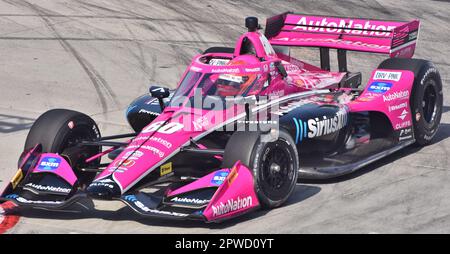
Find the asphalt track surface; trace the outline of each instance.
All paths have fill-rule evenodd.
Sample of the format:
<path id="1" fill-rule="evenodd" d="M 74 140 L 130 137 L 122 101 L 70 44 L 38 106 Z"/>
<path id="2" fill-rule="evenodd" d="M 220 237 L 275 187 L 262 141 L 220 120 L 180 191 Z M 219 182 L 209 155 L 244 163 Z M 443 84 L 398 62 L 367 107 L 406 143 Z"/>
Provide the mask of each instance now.
<path id="1" fill-rule="evenodd" d="M 226 1 L 64 0 L 56 1 L 0 0 L 0 185 L 4 186 L 16 171 L 16 163 L 31 124 L 41 113 L 53 108 L 69 108 L 90 114 L 99 124 L 103 135 L 129 131 L 124 115 L 125 107 L 136 97 L 147 92 L 150 83 L 174 87 L 189 61 L 198 52 L 211 46 L 232 46 L 237 38 L 245 29 L 243 25 L 244 16 L 258 16 L 264 25 L 266 17 L 291 10 L 301 13 L 406 20 L 418 18 L 422 21 L 418 48 L 415 57 L 432 60 L 440 70 L 444 85 L 444 112 L 440 129 L 432 145 L 422 148 L 408 148 L 346 177 L 324 182 L 299 182 L 293 195 L 283 207 L 269 211 L 259 211 L 222 224 L 208 224 L 193 222 L 176 222 L 154 219 L 142 219 L 118 202 L 95 202 L 95 208 L 82 213 L 60 213 L 41 211 L 23 211 L 19 223 L 7 233 L 450 233 L 450 155 L 450 108 L 448 103 L 450 96 L 450 48 L 448 44 L 450 37 L 450 3 L 445 1 L 409 1 L 405 0 L 387 1 Z M 367 73 L 381 62 L 384 57 L 355 54 L 349 55 L 349 69 Z M 317 56 L 310 51 L 298 52 L 303 59 L 317 63 Z"/>

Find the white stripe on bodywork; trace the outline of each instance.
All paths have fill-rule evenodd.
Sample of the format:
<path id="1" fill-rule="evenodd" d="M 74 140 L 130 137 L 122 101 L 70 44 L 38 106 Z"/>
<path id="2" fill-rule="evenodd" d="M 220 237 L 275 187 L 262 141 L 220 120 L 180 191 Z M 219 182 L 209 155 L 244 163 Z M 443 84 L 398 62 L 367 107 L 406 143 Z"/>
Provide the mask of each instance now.
<path id="1" fill-rule="evenodd" d="M 297 93 L 293 94 L 276 99 L 271 101 L 266 104 L 256 107 L 252 109 L 252 114 L 260 110 L 268 107 L 274 104 L 282 102 L 297 97 L 301 98 L 310 96 L 315 95 L 329 93 L 330 91 L 326 89 L 312 91 Z M 138 178 L 130 184 L 123 190 L 122 194 L 129 190 L 132 187 L 146 176 L 156 168 L 163 164 L 169 159 L 179 152 L 182 147 L 189 145 L 190 141 L 188 141 L 182 145 L 170 154 L 144 173 Z M 221 128 L 241 118 L 243 118 L 247 115 L 244 112 L 226 121 L 211 129 L 201 133 L 192 139 L 195 141 L 197 141 L 216 130 Z"/>

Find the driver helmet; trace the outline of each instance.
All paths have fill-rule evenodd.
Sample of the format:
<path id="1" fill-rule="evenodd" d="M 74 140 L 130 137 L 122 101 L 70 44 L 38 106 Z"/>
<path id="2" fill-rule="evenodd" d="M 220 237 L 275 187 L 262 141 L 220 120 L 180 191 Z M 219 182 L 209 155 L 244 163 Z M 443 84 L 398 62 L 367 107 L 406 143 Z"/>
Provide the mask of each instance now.
<path id="1" fill-rule="evenodd" d="M 249 73 L 244 74 L 220 74 L 217 81 L 216 80 L 218 92 L 220 96 L 234 96 L 243 94 L 247 89 L 257 78 L 257 74 Z M 253 65 L 259 63 L 258 58 L 252 55 L 242 55 L 236 57 L 226 64 L 229 66 L 246 65 L 252 64 Z"/>

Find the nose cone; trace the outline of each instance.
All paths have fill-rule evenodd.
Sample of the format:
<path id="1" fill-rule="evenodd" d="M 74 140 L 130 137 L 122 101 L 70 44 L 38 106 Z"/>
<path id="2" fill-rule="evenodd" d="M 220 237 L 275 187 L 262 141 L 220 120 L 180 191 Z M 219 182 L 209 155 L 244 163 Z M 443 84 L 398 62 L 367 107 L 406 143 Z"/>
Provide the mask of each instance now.
<path id="1" fill-rule="evenodd" d="M 96 199 L 110 200 L 114 198 L 119 198 L 121 195 L 121 190 L 119 186 L 114 180 L 109 177 L 107 177 L 107 178 L 96 180 L 89 185 L 87 189 L 87 193 L 91 198 Z"/>

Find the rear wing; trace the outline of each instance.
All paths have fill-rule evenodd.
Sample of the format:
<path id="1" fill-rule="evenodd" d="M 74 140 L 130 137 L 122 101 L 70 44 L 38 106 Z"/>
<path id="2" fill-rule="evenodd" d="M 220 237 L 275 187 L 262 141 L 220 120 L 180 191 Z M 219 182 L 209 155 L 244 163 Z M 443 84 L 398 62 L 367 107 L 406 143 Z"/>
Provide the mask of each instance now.
<path id="1" fill-rule="evenodd" d="M 387 54 L 391 57 L 411 58 L 414 53 L 419 27 L 419 20 L 414 20 L 410 22 L 398 21 L 388 21 L 338 17 L 318 16 L 312 16 L 300 14 L 296 14 L 288 12 L 267 19 L 265 33 L 266 36 L 272 45 L 287 46 L 302 46 L 328 48 L 376 53 Z"/>

